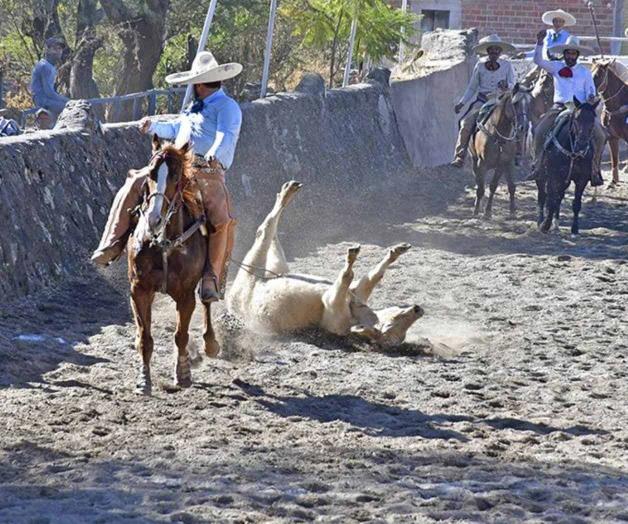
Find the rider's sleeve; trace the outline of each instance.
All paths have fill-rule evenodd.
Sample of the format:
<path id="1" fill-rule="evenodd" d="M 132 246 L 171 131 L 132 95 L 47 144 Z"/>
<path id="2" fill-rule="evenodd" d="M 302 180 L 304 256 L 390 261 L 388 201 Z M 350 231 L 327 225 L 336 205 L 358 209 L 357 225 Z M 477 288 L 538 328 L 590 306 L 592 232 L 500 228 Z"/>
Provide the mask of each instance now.
<path id="1" fill-rule="evenodd" d="M 543 52 L 544 46 L 536 44 L 534 55 L 534 60 L 535 64 L 552 74 L 556 74 L 565 65 L 561 62 L 557 61 L 548 61 L 543 58 Z"/>
<path id="2" fill-rule="evenodd" d="M 149 133 L 157 135 L 160 139 L 173 140 L 178 136 L 180 125 L 179 120 L 171 122 L 152 122 L 149 128 Z"/>
<path id="3" fill-rule="evenodd" d="M 479 70 L 480 62 L 476 62 L 469 84 L 459 103 L 464 105 L 471 101 L 477 93 L 479 89 Z"/>

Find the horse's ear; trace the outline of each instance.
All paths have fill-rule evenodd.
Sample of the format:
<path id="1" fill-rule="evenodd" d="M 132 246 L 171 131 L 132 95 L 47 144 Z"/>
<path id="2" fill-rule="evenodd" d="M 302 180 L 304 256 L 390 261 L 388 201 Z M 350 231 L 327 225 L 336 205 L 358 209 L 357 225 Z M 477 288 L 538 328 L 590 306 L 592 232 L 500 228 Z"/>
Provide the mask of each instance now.
<path id="1" fill-rule="evenodd" d="M 160 150 L 161 146 L 160 141 L 157 135 L 155 133 L 152 137 L 152 152 L 154 153 Z"/>
<path id="2" fill-rule="evenodd" d="M 185 154 L 190 150 L 191 146 L 190 141 L 186 142 L 182 145 L 179 148 L 180 153 Z"/>
<path id="3" fill-rule="evenodd" d="M 573 101 L 575 105 L 576 108 L 580 108 L 580 107 L 582 104 L 581 103 L 575 95 L 573 97 Z"/>

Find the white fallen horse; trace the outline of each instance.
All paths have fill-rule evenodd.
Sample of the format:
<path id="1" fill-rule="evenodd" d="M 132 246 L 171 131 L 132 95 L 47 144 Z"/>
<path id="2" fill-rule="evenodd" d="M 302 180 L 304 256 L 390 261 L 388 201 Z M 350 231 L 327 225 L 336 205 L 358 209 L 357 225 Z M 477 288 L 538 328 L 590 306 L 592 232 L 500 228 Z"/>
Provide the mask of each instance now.
<path id="1" fill-rule="evenodd" d="M 276 199 L 275 205 L 257 230 L 254 244 L 245 257 L 227 295 L 228 310 L 238 317 L 251 329 L 278 334 L 298 331 L 306 328 L 317 327 L 340 336 L 352 334 L 359 335 L 380 346 L 389 348 L 404 343 L 407 331 L 414 322 L 423 315 L 423 309 L 418 305 L 402 308 L 398 306 L 374 312 L 367 304 L 369 297 L 389 266 L 412 246 L 408 244 L 400 244 L 389 249 L 385 258 L 365 276 L 353 283 L 353 266 L 359 253 L 359 246 L 348 249 L 345 265 L 334 283 L 316 276 L 290 273 L 284 252 L 277 237 L 277 227 L 283 211 L 301 187 L 300 183 L 293 181 L 284 184 Z"/>

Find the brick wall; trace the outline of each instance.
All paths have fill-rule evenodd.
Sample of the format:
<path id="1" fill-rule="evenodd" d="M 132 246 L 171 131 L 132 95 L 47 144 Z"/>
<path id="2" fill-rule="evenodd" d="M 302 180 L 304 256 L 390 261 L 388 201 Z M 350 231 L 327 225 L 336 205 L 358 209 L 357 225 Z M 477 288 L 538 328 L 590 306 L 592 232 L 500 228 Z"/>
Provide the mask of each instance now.
<path id="1" fill-rule="evenodd" d="M 559 7 L 575 16 L 578 22 L 576 26 L 568 28 L 571 34 L 583 36 L 594 35 L 590 14 L 583 0 L 462 0 L 462 27 L 477 27 L 481 37 L 494 33 L 498 34 L 503 38 L 514 43 L 534 45 L 536 33 L 544 27 L 541 18 L 543 12 Z M 624 0 L 594 1 L 600 36 L 613 36 L 613 15 L 615 2 Z M 585 42 L 586 46 L 597 48 L 596 42 Z"/>

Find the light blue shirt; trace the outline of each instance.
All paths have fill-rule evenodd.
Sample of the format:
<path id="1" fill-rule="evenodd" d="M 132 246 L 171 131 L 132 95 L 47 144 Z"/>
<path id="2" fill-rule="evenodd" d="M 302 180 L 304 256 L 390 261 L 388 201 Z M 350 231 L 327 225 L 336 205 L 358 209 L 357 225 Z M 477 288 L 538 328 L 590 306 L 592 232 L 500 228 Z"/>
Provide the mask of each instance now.
<path id="1" fill-rule="evenodd" d="M 545 37 L 543 41 L 543 58 L 549 61 L 550 57 L 548 51 L 554 46 L 566 43 L 567 39 L 569 38 L 570 34 L 567 30 L 563 29 L 557 32 L 552 28 L 546 31 L 547 32 Z M 526 58 L 534 58 L 534 50 L 525 53 Z"/>
<path id="2" fill-rule="evenodd" d="M 237 102 L 220 89 L 203 100 L 203 109 L 197 113 L 190 113 L 191 106 L 179 116 L 178 120 L 171 122 L 153 122 L 148 131 L 163 139 L 174 140 L 178 138 L 184 142 L 190 140 L 195 154 L 201 155 L 208 159 L 213 156 L 227 169 L 232 165 L 242 122 L 242 112 Z"/>
<path id="3" fill-rule="evenodd" d="M 33 99 L 36 105 L 60 114 L 69 99 L 57 93 L 55 89 L 55 83 L 57 72 L 55 66 L 46 59 L 41 59 L 35 66 L 32 73 L 31 90 Z"/>

